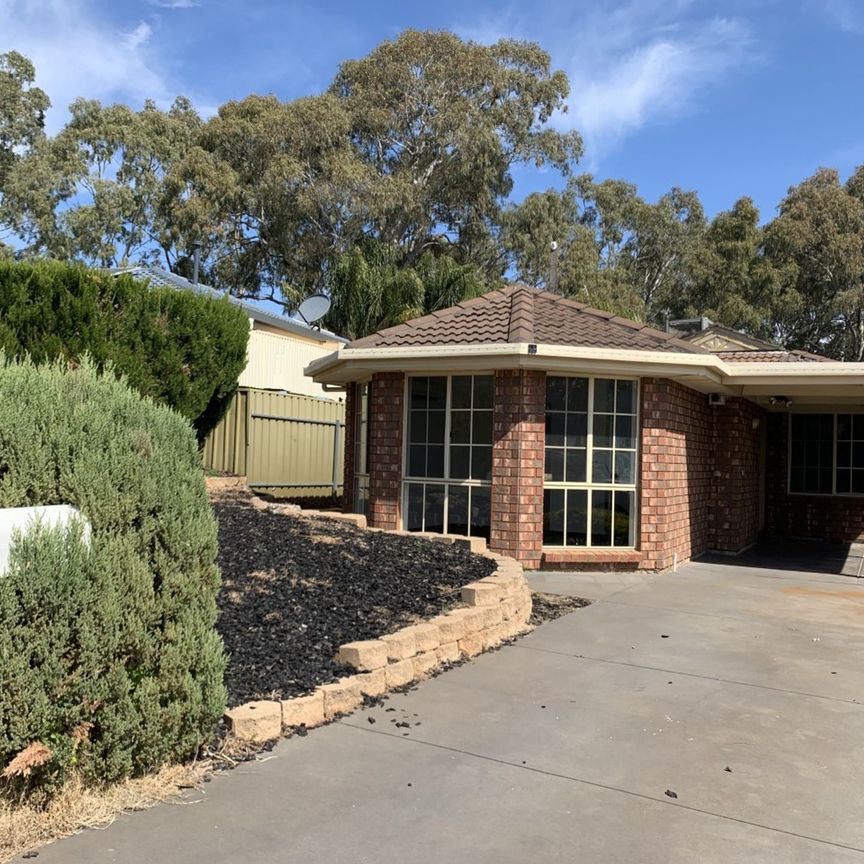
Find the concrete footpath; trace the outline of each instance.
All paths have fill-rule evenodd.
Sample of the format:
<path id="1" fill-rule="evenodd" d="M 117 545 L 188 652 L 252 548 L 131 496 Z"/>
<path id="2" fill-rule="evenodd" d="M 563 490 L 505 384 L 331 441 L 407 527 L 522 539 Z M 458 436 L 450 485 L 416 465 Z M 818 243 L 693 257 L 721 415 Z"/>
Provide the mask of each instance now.
<path id="1" fill-rule="evenodd" d="M 175 803 L 123 817 L 105 831 L 90 831 L 40 850 L 39 864 L 122 864 L 280 862 L 343 864 L 583 862 L 590 864 L 691 864 L 695 862 L 864 862 L 864 588 L 845 575 L 779 568 L 791 562 L 754 556 L 740 565 L 699 562 L 660 576 L 532 576 L 537 588 L 597 598 L 594 604 L 541 627 L 518 643 L 487 655 L 342 721 L 279 744 L 267 760 L 242 766 Z"/>

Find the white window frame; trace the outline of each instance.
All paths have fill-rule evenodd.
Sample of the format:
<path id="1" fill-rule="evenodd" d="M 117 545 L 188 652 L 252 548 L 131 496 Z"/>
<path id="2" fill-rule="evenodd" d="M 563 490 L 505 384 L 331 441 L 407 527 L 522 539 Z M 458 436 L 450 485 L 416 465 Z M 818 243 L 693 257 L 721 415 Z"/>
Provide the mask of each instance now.
<path id="1" fill-rule="evenodd" d="M 449 478 L 450 468 L 450 443 L 452 403 L 452 378 L 457 377 L 492 377 L 492 406 L 490 411 L 494 417 L 494 371 L 448 372 L 437 372 L 412 373 L 405 376 L 403 399 L 402 483 L 400 525 L 403 530 L 407 530 L 409 484 L 422 484 L 424 488 L 424 501 L 426 485 L 444 486 L 443 524 L 446 534 L 449 527 L 449 486 L 490 489 L 490 523 L 489 530 L 491 534 L 491 475 L 489 481 L 470 478 Z M 417 378 L 434 378 L 443 377 L 446 381 L 444 443 L 444 478 L 415 477 L 408 474 L 410 438 L 409 427 L 411 380 Z M 470 512 L 470 492 L 469 505 L 468 534 L 459 536 L 478 536 L 471 533 Z M 493 434 L 490 449 L 494 460 L 494 419 L 493 420 Z M 425 513 L 420 531 L 426 532 Z M 471 414 L 473 415 L 473 384 Z"/>
<path id="2" fill-rule="evenodd" d="M 810 497 L 829 498 L 833 497 L 846 498 L 864 498 L 864 492 L 837 492 L 837 477 L 838 467 L 837 460 L 838 438 L 838 416 L 842 414 L 857 416 L 864 415 L 864 411 L 857 410 L 821 410 L 814 408 L 810 410 L 789 411 L 787 421 L 787 450 L 786 495 L 798 497 Z M 822 415 L 830 415 L 833 419 L 832 450 L 832 464 L 831 468 L 832 484 L 832 491 L 824 492 L 792 491 L 792 417 L 810 414 Z"/>
<path id="3" fill-rule="evenodd" d="M 370 477 L 368 459 L 368 451 L 371 445 L 369 438 L 371 431 L 371 417 L 372 389 L 371 380 L 355 382 L 353 439 L 350 443 L 352 450 L 352 456 L 353 476 L 351 488 L 352 502 L 352 512 L 368 515 L 370 487 Z M 365 471 L 358 471 L 358 446 L 362 441 L 357 439 L 361 425 L 365 425 L 367 442 L 362 454 L 365 465 Z M 366 401 L 367 407 L 366 417 L 361 420 L 362 400 L 360 393 L 361 387 L 367 387 Z M 365 510 L 359 506 L 359 492 L 361 488 L 365 488 Z"/>
<path id="4" fill-rule="evenodd" d="M 565 505 L 563 531 L 564 543 L 560 545 L 543 545 L 544 550 L 616 549 L 621 550 L 634 550 L 638 547 L 641 509 L 640 479 L 641 475 L 641 391 L 639 378 L 619 375 L 592 375 L 576 373 L 548 373 L 546 377 L 588 379 L 586 454 L 586 480 L 582 482 L 545 480 L 545 465 L 546 443 L 544 438 L 544 471 L 543 488 L 545 501 L 545 490 L 588 490 L 588 500 L 585 545 L 570 545 L 566 543 L 567 533 L 567 509 Z M 595 382 L 597 380 L 630 381 L 635 384 L 635 414 L 621 416 L 634 416 L 634 430 L 635 444 L 632 484 L 591 482 L 593 467 L 593 452 L 594 400 Z M 631 527 L 632 543 L 616 545 L 613 526 L 612 544 L 594 545 L 592 541 L 592 494 L 593 490 L 633 493 L 633 510 L 631 514 Z M 604 450 L 611 449 L 614 455 L 618 448 L 614 446 L 614 434 L 613 430 L 613 448 L 598 448 Z M 544 425 L 546 415 L 544 393 Z M 631 452 L 629 447 L 620 450 Z"/>

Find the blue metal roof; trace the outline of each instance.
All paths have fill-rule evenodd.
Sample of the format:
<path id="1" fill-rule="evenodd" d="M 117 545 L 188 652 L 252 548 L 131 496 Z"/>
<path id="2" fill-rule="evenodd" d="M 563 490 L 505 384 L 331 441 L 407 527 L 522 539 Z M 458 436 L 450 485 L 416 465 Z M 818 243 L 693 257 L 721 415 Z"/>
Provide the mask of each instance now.
<path id="1" fill-rule="evenodd" d="M 293 334 L 330 341 L 335 341 L 347 344 L 348 340 L 329 331 L 313 327 L 302 321 L 264 310 L 248 301 L 235 297 L 224 291 L 202 284 L 195 284 L 183 277 L 158 267 L 138 265 L 124 268 L 114 268 L 110 271 L 115 274 L 128 273 L 138 278 L 147 279 L 152 285 L 190 291 L 217 299 L 227 296 L 228 300 L 242 308 L 249 318 Z"/>

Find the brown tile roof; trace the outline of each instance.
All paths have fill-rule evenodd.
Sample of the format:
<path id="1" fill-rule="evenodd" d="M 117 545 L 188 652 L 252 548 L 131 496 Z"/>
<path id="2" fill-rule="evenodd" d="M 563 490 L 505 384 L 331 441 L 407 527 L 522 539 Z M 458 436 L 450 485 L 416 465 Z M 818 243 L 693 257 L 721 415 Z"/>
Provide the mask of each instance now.
<path id="1" fill-rule="evenodd" d="M 663 332 L 548 292 L 516 283 L 482 296 L 378 332 L 353 342 L 350 347 L 355 348 L 462 345 L 500 343 L 533 343 L 701 354 L 711 353 L 680 338 L 680 334 Z"/>
<path id="2" fill-rule="evenodd" d="M 745 350 L 736 351 L 718 351 L 714 353 L 723 360 L 730 362 L 831 362 L 830 358 L 799 350 L 788 350 L 783 349 L 767 350 Z"/>

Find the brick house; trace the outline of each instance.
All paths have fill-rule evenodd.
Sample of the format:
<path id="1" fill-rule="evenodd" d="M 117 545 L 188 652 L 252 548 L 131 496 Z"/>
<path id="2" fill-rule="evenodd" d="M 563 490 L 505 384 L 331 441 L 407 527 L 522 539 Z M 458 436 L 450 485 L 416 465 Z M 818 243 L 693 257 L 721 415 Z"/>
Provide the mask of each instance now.
<path id="1" fill-rule="evenodd" d="M 491 549 L 517 557 L 525 566 L 665 568 L 712 550 L 735 555 L 753 544 L 761 533 L 849 541 L 864 536 L 864 364 L 834 362 L 802 352 L 787 352 L 716 326 L 663 332 L 524 285 L 513 285 L 360 339 L 311 364 L 305 372 L 321 384 L 344 386 L 347 393 L 345 500 L 347 510 L 366 513 L 372 527 L 486 537 Z"/>

